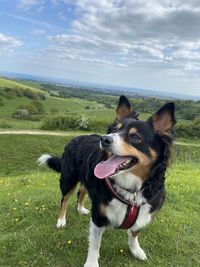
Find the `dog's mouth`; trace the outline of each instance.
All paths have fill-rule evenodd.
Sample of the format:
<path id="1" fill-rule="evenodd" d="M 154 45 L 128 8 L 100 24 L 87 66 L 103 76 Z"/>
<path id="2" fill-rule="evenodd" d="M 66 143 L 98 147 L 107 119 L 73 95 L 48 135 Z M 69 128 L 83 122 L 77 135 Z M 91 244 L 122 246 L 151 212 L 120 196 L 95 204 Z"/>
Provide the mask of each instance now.
<path id="1" fill-rule="evenodd" d="M 121 171 L 127 170 L 129 169 L 138 163 L 138 159 L 136 157 L 130 156 L 119 156 L 113 155 L 105 161 L 103 161 L 97 164 L 94 170 L 94 173 L 97 178 L 103 179 L 110 176 L 114 175 L 120 172 Z"/>

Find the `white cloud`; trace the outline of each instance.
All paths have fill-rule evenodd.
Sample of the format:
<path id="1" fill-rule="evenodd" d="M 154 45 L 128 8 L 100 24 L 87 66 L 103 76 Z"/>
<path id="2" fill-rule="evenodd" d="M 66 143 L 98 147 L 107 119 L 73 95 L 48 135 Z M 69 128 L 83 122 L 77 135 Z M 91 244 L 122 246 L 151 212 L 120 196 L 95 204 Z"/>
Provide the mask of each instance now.
<path id="1" fill-rule="evenodd" d="M 123 84 L 151 88 L 165 87 L 170 86 L 172 89 L 174 80 L 181 87 L 185 87 L 195 80 L 197 85 L 198 74 L 200 70 L 200 20 L 200 2 L 197 0 L 190 0 L 185 2 L 179 0 L 87 0 L 50 0 L 50 10 L 47 12 L 52 12 L 54 7 L 56 24 L 53 25 L 52 20 L 46 21 L 41 21 L 41 17 L 23 16 L 5 13 L 11 17 L 29 23 L 33 29 L 31 33 L 38 36 L 48 34 L 47 38 L 47 42 L 44 42 L 45 47 L 40 51 L 36 51 L 38 54 L 38 65 L 48 69 L 50 65 L 52 69 L 57 67 L 58 75 L 63 72 L 63 76 L 70 74 L 73 79 L 78 74 L 78 78 L 109 83 Z M 18 7 L 22 11 L 28 11 L 31 16 L 34 11 L 44 7 L 48 8 L 47 1 L 41 0 L 19 0 Z M 64 29 L 58 25 L 59 23 L 67 26 Z M 67 21 L 61 23 L 59 19 Z M 34 62 L 37 60 L 34 54 Z M 184 82 L 186 78 L 188 83 Z"/>
<path id="2" fill-rule="evenodd" d="M 9 55 L 13 52 L 19 47 L 23 44 L 22 43 L 18 38 L 11 36 L 10 36 L 0 33 L 0 56 L 3 55 Z"/>
<path id="3" fill-rule="evenodd" d="M 67 4 L 75 5 L 78 16 L 72 23 L 71 34 L 62 34 L 49 37 L 51 41 L 51 45 L 50 49 L 54 55 L 73 58 L 75 60 L 80 60 L 85 57 L 92 62 L 96 59 L 100 64 L 106 60 L 116 65 L 133 67 L 133 64 L 143 63 L 149 63 L 143 68 L 165 69 L 167 73 L 177 73 L 177 65 L 179 65 L 179 71 L 184 73 L 190 70 L 186 66 L 188 63 L 191 67 L 195 62 L 200 59 L 200 2 L 193 0 L 184 3 L 180 0 L 139 0 L 112 0 L 78 0 L 74 1 L 70 0 L 60 0 Z"/>
<path id="4" fill-rule="evenodd" d="M 28 11 L 33 8 L 36 9 L 37 12 L 42 12 L 44 9 L 44 1 L 42 0 L 18 0 L 18 4 L 17 5 L 18 9 L 24 11 Z"/>

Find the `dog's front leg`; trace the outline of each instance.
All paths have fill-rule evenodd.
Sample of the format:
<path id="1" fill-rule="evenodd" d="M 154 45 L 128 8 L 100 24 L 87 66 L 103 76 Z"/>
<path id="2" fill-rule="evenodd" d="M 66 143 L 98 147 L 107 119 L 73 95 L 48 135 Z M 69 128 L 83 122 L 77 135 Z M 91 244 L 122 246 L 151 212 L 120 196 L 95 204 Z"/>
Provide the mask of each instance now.
<path id="1" fill-rule="evenodd" d="M 92 218 L 90 224 L 89 242 L 89 246 L 87 260 L 84 266 L 85 267 L 99 267 L 98 260 L 99 256 L 99 252 L 101 241 L 102 235 L 105 229 L 105 227 L 98 227 L 92 222 Z"/>
<path id="2" fill-rule="evenodd" d="M 133 231 L 129 229 L 128 232 L 128 243 L 131 253 L 137 258 L 144 261 L 145 260 L 147 259 L 146 255 L 144 251 L 140 246 L 138 241 L 138 237 L 139 231 L 133 232 Z"/>

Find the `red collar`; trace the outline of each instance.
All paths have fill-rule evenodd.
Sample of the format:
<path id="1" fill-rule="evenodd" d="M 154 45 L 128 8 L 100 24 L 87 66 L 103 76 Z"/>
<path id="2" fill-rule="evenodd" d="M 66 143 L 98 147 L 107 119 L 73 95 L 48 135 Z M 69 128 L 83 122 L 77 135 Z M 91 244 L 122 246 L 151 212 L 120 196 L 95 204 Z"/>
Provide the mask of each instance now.
<path id="1" fill-rule="evenodd" d="M 116 198 L 121 202 L 127 205 L 127 211 L 124 219 L 122 223 L 118 228 L 121 229 L 128 229 L 132 227 L 136 221 L 137 220 L 140 208 L 140 206 L 134 205 L 132 203 L 125 199 L 120 195 L 118 193 L 116 190 L 113 186 L 111 179 L 108 176 L 105 180 L 107 187 L 109 190 L 114 196 Z"/>

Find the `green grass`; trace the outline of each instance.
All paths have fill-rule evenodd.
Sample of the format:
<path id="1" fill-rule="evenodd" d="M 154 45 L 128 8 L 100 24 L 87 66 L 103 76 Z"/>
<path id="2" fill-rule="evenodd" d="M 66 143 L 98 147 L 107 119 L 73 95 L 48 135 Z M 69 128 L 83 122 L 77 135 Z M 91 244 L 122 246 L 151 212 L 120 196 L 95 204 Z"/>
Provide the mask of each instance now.
<path id="1" fill-rule="evenodd" d="M 61 155 L 63 152 L 64 146 L 72 137 L 45 136 L 23 135 L 0 135 L 0 141 L 1 145 L 0 154 L 0 177 L 10 175 L 17 175 L 26 173 L 32 173 L 33 170 L 39 170 L 36 161 L 41 154 L 46 154 Z M 76 133 L 79 134 L 79 132 Z"/>
<path id="2" fill-rule="evenodd" d="M 75 195 L 70 201 L 66 229 L 57 230 L 55 226 L 59 210 L 60 197 L 59 186 L 59 175 L 44 168 L 40 168 L 34 163 L 41 153 L 61 154 L 65 143 L 73 137 L 33 136 L 0 136 L 1 149 L 0 154 L 0 167 L 1 171 L 0 186 L 0 209 L 1 213 L 0 228 L 0 266 L 37 266 L 76 267 L 83 266 L 86 259 L 89 217 L 77 215 Z M 148 261 L 144 263 L 133 258 L 128 249 L 126 230 L 108 230 L 103 237 L 101 249 L 100 266 L 111 267 L 130 266 L 158 266 L 162 267 L 169 266 L 187 266 L 195 267 L 200 265 L 199 253 L 200 249 L 200 233 L 199 229 L 200 221 L 199 211 L 200 199 L 199 189 L 200 185 L 199 149 L 194 147 L 176 146 L 176 150 L 180 154 L 175 159 L 167 174 L 166 184 L 167 196 L 165 205 L 155 220 L 141 233 L 140 240 L 141 245 L 147 253 Z M 89 207 L 89 200 L 87 200 L 86 206 Z"/>
<path id="3" fill-rule="evenodd" d="M 41 102 L 44 107 L 44 115 L 42 121 L 47 116 L 52 113 L 52 109 L 57 114 L 69 114 L 74 113 L 88 116 L 97 119 L 105 119 L 109 121 L 114 121 L 115 113 L 114 109 L 110 110 L 105 108 L 103 104 L 98 103 L 95 101 L 90 101 L 85 99 L 73 98 L 60 98 L 48 96 L 45 91 L 37 90 L 41 88 L 39 82 L 18 82 L 11 80 L 7 80 L 0 77 L 0 87 L 19 88 L 23 89 L 28 88 L 34 91 L 41 92 L 46 94 L 46 99 Z M 2 97 L 4 106 L 0 106 L 0 129 L 12 128 L 13 129 L 40 129 L 42 122 L 29 121 L 25 120 L 21 120 L 12 118 L 12 115 L 15 111 L 20 105 L 28 105 L 32 100 L 25 97 L 14 97 L 11 99 L 6 99 Z M 86 106 L 91 109 L 85 109 Z"/>
<path id="4" fill-rule="evenodd" d="M 2 97 L 4 106 L 0 106 L 0 129 L 39 129 L 47 116 L 51 116 L 53 109 L 56 114 L 74 114 L 83 115 L 94 120 L 107 122 L 108 125 L 114 120 L 115 116 L 115 108 L 110 109 L 106 108 L 103 104 L 97 102 L 79 98 L 61 98 L 49 96 L 46 92 L 41 90 L 41 85 L 39 82 L 25 81 L 21 81 L 7 80 L 0 77 L 0 87 L 19 88 L 23 89 L 27 88 L 45 93 L 46 99 L 41 102 L 44 107 L 44 114 L 40 121 L 21 120 L 12 118 L 12 115 L 20 105 L 29 105 L 32 100 L 25 97 L 14 97 L 9 100 Z M 149 117 L 149 114 L 145 113 L 140 115 L 140 119 L 145 120 Z M 107 95 L 107 98 L 116 99 L 116 97 Z M 87 106 L 90 109 L 86 109 Z M 97 95 L 98 97 L 102 95 Z"/>
<path id="5" fill-rule="evenodd" d="M 23 85 L 35 88 L 40 90 L 41 88 L 42 90 L 42 84 L 41 86 L 42 83 L 38 81 L 23 80 L 17 80 L 17 82 Z"/>
<path id="6" fill-rule="evenodd" d="M 106 113 L 104 108 L 102 110 L 103 105 L 95 102 L 81 99 L 72 98 L 68 99 L 57 98 L 53 97 L 48 97 L 47 95 L 46 100 L 40 102 L 43 104 L 46 115 L 51 112 L 51 109 L 55 109 L 58 111 L 55 113 L 63 113 L 67 114 L 72 113 L 76 113 L 83 114 L 97 118 L 102 117 Z M 2 124 L 3 125 L 5 121 L 13 128 L 18 129 L 25 129 L 34 127 L 35 121 L 30 121 L 13 119 L 12 116 L 18 106 L 23 105 L 27 105 L 32 101 L 24 97 L 16 97 L 10 100 L 6 99 L 3 99 L 4 105 L 0 107 L 0 129 Z M 88 104 L 92 109 L 89 114 L 85 108 Z M 109 117 L 111 121 L 114 119 L 114 113 L 113 110 Z M 37 123 L 36 125 L 41 125 Z M 25 125 L 28 123 L 28 126 Z"/>
<path id="7" fill-rule="evenodd" d="M 43 92 L 45 91 L 40 90 L 38 90 L 40 89 L 33 86 L 20 83 L 21 82 L 17 81 L 6 79 L 0 77 L 0 85 L 1 87 L 16 88 L 25 89 L 29 89 L 35 92 L 45 93 Z"/>

